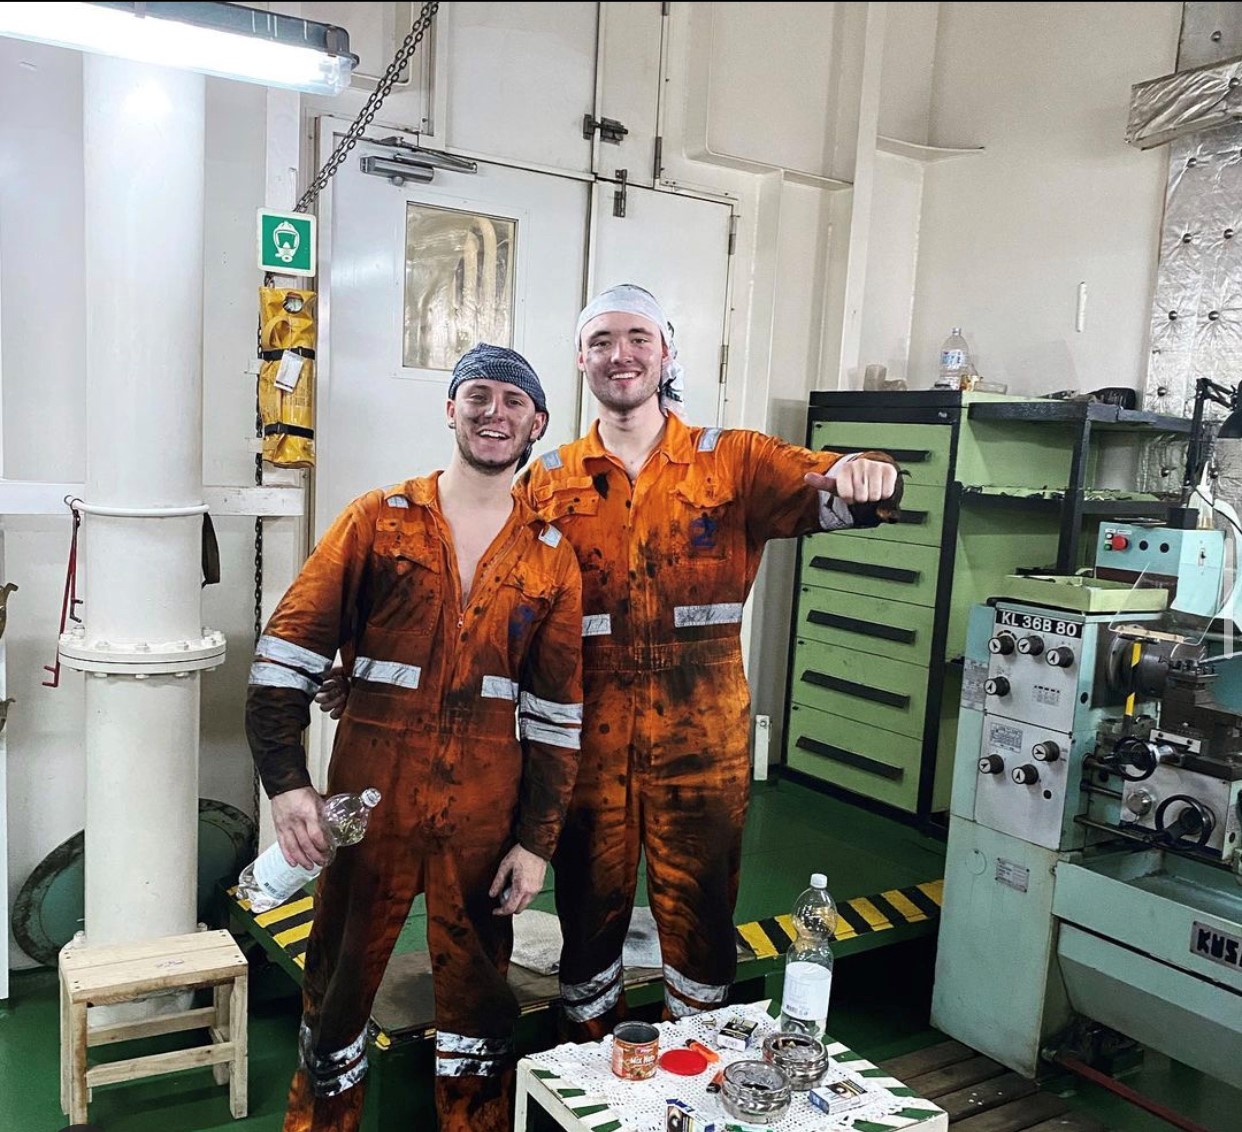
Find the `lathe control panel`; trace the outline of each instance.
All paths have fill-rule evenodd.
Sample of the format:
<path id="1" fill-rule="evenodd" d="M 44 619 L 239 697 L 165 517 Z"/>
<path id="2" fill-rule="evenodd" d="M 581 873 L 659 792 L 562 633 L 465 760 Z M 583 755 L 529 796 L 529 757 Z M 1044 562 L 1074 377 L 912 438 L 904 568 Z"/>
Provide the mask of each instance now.
<path id="1" fill-rule="evenodd" d="M 1083 622 L 1063 614 L 1049 614 L 997 605 L 993 634 L 988 643 L 989 657 L 985 707 L 989 714 L 1039 724 L 1055 731 L 1067 732 L 1071 730 L 1078 697 L 1078 688 L 1083 660 Z"/>

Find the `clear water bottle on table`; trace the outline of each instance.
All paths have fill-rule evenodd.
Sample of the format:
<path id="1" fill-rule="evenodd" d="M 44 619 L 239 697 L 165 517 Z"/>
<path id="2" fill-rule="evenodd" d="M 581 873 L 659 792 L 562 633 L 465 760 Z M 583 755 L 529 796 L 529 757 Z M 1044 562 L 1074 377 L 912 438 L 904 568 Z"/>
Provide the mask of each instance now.
<path id="1" fill-rule="evenodd" d="M 824 1037 L 832 981 L 833 957 L 830 945 L 835 933 L 837 914 L 835 904 L 827 889 L 827 879 L 823 873 L 811 875 L 810 887 L 801 894 L 794 907 L 792 917 L 797 935 L 786 954 L 785 978 L 780 1019 L 780 1030 L 798 1032 L 820 1038 Z"/>
<path id="2" fill-rule="evenodd" d="M 249 901 L 251 911 L 257 914 L 284 903 L 321 873 L 322 866 L 310 870 L 288 863 L 278 843 L 274 843 L 240 872 L 237 897 Z M 381 799 L 380 792 L 372 787 L 357 794 L 336 794 L 322 803 L 321 818 L 328 840 L 327 863 L 331 862 L 338 848 L 359 843 L 365 835 L 371 812 Z"/>
<path id="3" fill-rule="evenodd" d="M 953 328 L 950 335 L 945 339 L 940 351 L 938 373 L 934 388 L 938 389 L 959 390 L 965 387 L 973 371 L 968 345 L 959 328 Z"/>

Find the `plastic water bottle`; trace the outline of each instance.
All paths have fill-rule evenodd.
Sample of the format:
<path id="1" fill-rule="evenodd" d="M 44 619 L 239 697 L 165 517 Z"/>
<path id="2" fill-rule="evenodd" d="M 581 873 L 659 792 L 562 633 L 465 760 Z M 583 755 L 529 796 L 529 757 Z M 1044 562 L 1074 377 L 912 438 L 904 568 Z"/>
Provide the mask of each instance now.
<path id="1" fill-rule="evenodd" d="M 256 914 L 281 905 L 321 873 L 322 865 L 310 870 L 288 863 L 278 843 L 274 843 L 242 870 L 238 882 L 237 898 L 249 901 L 251 911 Z M 380 802 L 381 793 L 372 787 L 359 794 L 337 794 L 322 803 L 321 818 L 328 838 L 327 863 L 331 862 L 339 847 L 356 844 L 364 838 L 372 809 Z"/>
<path id="2" fill-rule="evenodd" d="M 964 379 L 971 374 L 971 362 L 968 345 L 962 335 L 960 328 L 953 328 L 951 333 L 944 341 L 941 347 L 938 374 L 934 388 L 939 389 L 958 390 L 962 388 Z"/>
<path id="3" fill-rule="evenodd" d="M 824 1037 L 832 979 L 833 959 L 830 942 L 835 932 L 837 913 L 834 902 L 827 890 L 827 877 L 820 872 L 810 877 L 810 887 L 802 893 L 795 904 L 792 916 L 797 935 L 787 952 L 780 1024 L 781 1029 Z"/>

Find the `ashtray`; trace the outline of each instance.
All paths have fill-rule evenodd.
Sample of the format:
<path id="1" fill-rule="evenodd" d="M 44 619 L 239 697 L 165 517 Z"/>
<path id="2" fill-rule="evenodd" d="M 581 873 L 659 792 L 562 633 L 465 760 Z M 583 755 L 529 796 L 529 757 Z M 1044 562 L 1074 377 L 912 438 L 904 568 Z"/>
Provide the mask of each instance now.
<path id="1" fill-rule="evenodd" d="M 788 1112 L 792 1097 L 792 1088 L 788 1077 L 776 1064 L 763 1060 L 742 1060 L 731 1063 L 723 1070 L 720 1095 L 720 1102 L 728 1115 L 745 1122 L 763 1125 L 776 1123 Z"/>
<path id="2" fill-rule="evenodd" d="M 763 1058 L 780 1068 L 787 1076 L 794 1091 L 805 1091 L 818 1084 L 829 1066 L 829 1056 L 824 1043 L 814 1036 L 795 1032 L 779 1032 L 767 1036 L 763 1043 Z"/>

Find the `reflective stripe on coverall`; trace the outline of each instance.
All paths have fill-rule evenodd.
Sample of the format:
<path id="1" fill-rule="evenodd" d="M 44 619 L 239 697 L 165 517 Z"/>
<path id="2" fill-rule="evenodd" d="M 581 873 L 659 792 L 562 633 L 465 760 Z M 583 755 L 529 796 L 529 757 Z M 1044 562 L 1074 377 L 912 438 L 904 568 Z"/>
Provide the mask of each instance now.
<path id="1" fill-rule="evenodd" d="M 576 775 L 581 720 L 580 573 L 567 542 L 517 498 L 513 513 L 479 564 L 464 608 L 456 561 L 433 476 L 361 497 L 336 519 L 273 614 L 257 649 L 247 707 L 247 734 L 269 795 L 309 784 L 301 738 L 315 691 L 339 648 L 353 687 L 334 742 L 327 792 L 356 792 L 373 785 L 383 793 L 361 844 L 341 850 L 320 878 L 305 970 L 301 1061 L 290 1096 L 285 1132 L 350 1132 L 359 1126 L 366 1066 L 366 1029 L 375 993 L 415 894 L 426 892 L 437 1032 L 436 1104 L 444 1132 L 501 1132 L 512 1123 L 512 1032 L 519 1010 L 505 978 L 512 941 L 512 918 L 496 916 L 488 890 L 502 856 L 517 842 L 546 859 L 553 853 Z"/>
<path id="2" fill-rule="evenodd" d="M 825 472 L 839 456 L 813 452 L 753 431 L 692 428 L 670 414 L 661 440 L 632 485 L 622 463 L 604 449 L 596 423 L 587 436 L 537 460 L 518 486 L 546 520 L 556 524 L 577 552 L 583 580 L 584 720 L 579 776 L 553 867 L 564 942 L 560 972 L 562 1003 L 570 1034 L 582 1041 L 608 1033 L 624 1011 L 621 955 L 634 900 L 640 849 L 646 853 L 648 893 L 662 948 L 666 1011 L 676 1018 L 721 1004 L 736 971 L 733 914 L 749 785 L 749 697 L 740 648 L 741 613 L 768 540 L 821 529 L 819 493 L 802 480 L 806 472 Z M 852 508 L 855 526 L 867 526 L 894 516 L 901 487 L 890 504 Z"/>

